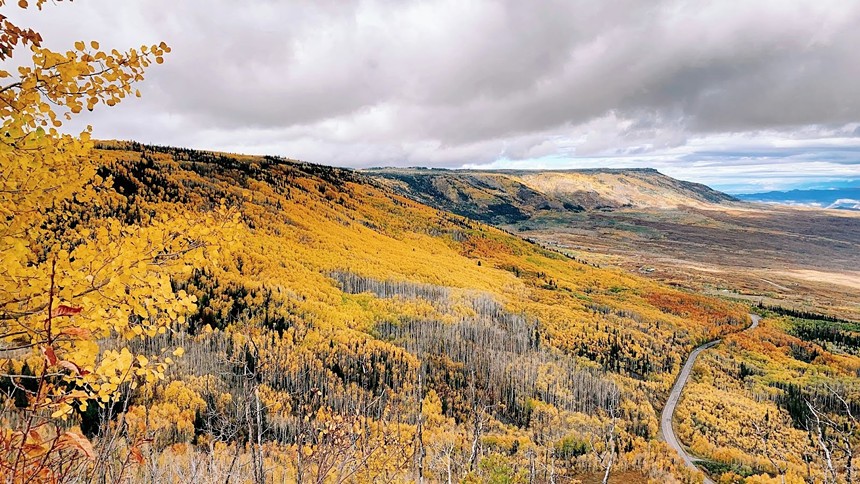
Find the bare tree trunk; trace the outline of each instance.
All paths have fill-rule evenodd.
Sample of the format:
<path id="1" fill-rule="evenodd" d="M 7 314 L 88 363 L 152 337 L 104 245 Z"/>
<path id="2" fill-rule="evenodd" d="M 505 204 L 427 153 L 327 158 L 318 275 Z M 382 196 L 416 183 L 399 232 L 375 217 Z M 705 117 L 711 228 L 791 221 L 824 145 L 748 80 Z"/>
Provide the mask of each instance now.
<path id="1" fill-rule="evenodd" d="M 774 429 L 788 424 L 779 412 L 774 415 L 766 413 L 760 422 L 753 420 L 750 422 L 754 429 L 756 436 L 760 442 L 760 451 L 769 461 L 780 477 L 781 483 L 785 484 L 785 475 L 787 471 L 788 465 L 785 461 L 780 461 L 778 456 L 782 455 L 779 449 L 774 447 L 771 442 Z"/>
<path id="2" fill-rule="evenodd" d="M 473 417 L 473 439 L 471 448 L 471 452 L 469 460 L 469 470 L 473 471 L 475 467 L 478 455 L 480 435 L 482 428 L 482 419 L 479 414 L 475 383 L 475 374 L 473 369 L 471 377 L 471 394 Z"/>
<path id="3" fill-rule="evenodd" d="M 610 455 L 609 460 L 606 466 L 604 476 L 602 482 L 602 484 L 607 484 L 609 480 L 610 472 L 613 464 L 614 458 L 614 449 L 611 455 L 610 453 Z"/>
<path id="4" fill-rule="evenodd" d="M 233 457 L 227 471 L 226 479 L 225 480 L 225 484 L 230 484 L 232 481 L 233 483 L 232 474 L 239 457 L 241 450 L 238 440 L 235 444 L 236 450 L 234 453 Z"/>
<path id="5" fill-rule="evenodd" d="M 815 432 L 816 441 L 821 451 L 824 458 L 827 470 L 828 476 L 827 482 L 837 483 L 836 473 L 832 458 L 832 452 L 824 438 L 821 419 L 817 410 L 807 401 L 806 404 L 812 415 L 815 420 Z"/>
<path id="6" fill-rule="evenodd" d="M 257 449 L 255 453 L 256 458 L 255 475 L 258 484 L 265 484 L 265 474 L 263 453 L 262 440 L 262 412 L 259 395 L 259 388 L 255 380 L 254 389 L 254 396 L 256 407 L 256 443 Z"/>
<path id="7" fill-rule="evenodd" d="M 297 437 L 296 442 L 297 453 L 296 456 L 296 476 L 297 484 L 303 484 L 304 477 L 303 458 L 303 435 L 304 429 L 303 424 L 301 418 L 299 421 L 300 430 Z"/>
<path id="8" fill-rule="evenodd" d="M 529 484 L 533 484 L 536 477 L 535 456 L 533 452 L 529 451 L 529 478 Z"/>
<path id="9" fill-rule="evenodd" d="M 255 479 L 255 483 L 259 484 L 256 479 L 256 458 L 257 460 L 256 452 L 257 450 L 253 440 L 254 436 L 253 429 L 253 420 L 250 414 L 251 411 L 250 406 L 250 402 L 245 401 L 245 419 L 247 428 L 248 436 L 248 443 L 251 451 L 252 457 L 252 462 L 254 473 Z"/>
<path id="10" fill-rule="evenodd" d="M 453 451 L 453 443 L 448 449 L 446 453 L 446 466 L 447 476 L 446 484 L 452 484 L 452 467 L 451 463 L 452 459 L 451 454 Z"/>
<path id="11" fill-rule="evenodd" d="M 604 449 L 601 453 L 597 452 L 594 441 L 592 439 L 592 448 L 596 459 L 598 463 L 604 470 L 604 475 L 602 481 L 603 484 L 607 484 L 617 453 L 617 418 L 617 401 L 610 404 L 607 410 L 611 418 L 608 428 L 603 426 L 599 430 Z"/>
<path id="12" fill-rule="evenodd" d="M 423 367 L 419 364 L 418 377 L 418 386 L 417 390 L 418 408 L 416 435 L 416 459 L 417 481 L 420 484 L 424 484 L 424 461 L 426 454 L 423 442 L 423 398 L 422 375 Z"/>
<path id="13" fill-rule="evenodd" d="M 477 406 L 473 407 L 474 415 L 474 420 L 473 437 L 470 456 L 469 460 L 470 470 L 474 470 L 477 460 L 479 448 L 480 435 L 482 430 L 481 418 L 478 414 Z"/>

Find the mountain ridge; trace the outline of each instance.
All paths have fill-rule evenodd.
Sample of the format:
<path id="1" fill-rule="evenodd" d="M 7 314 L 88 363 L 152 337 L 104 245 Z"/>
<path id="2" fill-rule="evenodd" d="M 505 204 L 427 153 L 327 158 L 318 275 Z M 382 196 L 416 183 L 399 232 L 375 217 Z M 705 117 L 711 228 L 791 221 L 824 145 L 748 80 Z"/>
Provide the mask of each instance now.
<path id="1" fill-rule="evenodd" d="M 541 213 L 556 211 L 573 213 L 599 210 L 606 211 L 634 208 L 675 208 L 681 206 L 707 207 L 716 204 L 739 204 L 739 199 L 701 184 L 676 179 L 663 174 L 652 168 L 606 168 L 563 170 L 493 170 L 402 168 L 372 168 L 360 171 L 399 194 L 423 203 L 484 222 L 499 225 L 521 222 Z"/>

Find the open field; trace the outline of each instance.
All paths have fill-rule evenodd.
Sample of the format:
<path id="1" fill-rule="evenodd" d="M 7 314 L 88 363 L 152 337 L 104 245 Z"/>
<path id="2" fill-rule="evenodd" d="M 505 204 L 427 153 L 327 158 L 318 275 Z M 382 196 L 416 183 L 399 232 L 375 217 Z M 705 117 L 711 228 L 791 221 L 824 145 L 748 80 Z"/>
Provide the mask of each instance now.
<path id="1" fill-rule="evenodd" d="M 713 206 L 707 209 L 684 207 L 676 209 L 628 209 L 574 213 L 543 213 L 522 222 L 506 225 L 506 229 L 592 263 L 617 265 L 664 282 L 702 292 L 800 309 L 807 309 L 844 318 L 860 319 L 860 214 L 849 211 L 806 209 L 768 205 L 729 204 Z"/>

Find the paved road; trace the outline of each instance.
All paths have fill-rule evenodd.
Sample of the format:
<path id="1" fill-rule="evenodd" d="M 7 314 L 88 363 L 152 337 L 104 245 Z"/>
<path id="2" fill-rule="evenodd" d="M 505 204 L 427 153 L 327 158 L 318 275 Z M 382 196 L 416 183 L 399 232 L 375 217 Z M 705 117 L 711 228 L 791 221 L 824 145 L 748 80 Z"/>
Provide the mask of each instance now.
<path id="1" fill-rule="evenodd" d="M 682 446 L 675 435 L 672 423 L 675 411 L 682 392 L 688 380 L 696 359 L 702 351 L 706 350 L 720 343 L 720 339 L 703 344 L 692 351 L 684 365 L 678 377 L 661 414 L 661 429 L 664 439 L 682 458 L 686 464 L 690 468 L 698 470 L 696 466 L 693 458 Z M 745 331 L 751 330 L 757 327 L 761 318 L 758 315 L 750 314 L 751 324 Z M 714 484 L 714 481 L 705 476 L 705 484 Z"/>

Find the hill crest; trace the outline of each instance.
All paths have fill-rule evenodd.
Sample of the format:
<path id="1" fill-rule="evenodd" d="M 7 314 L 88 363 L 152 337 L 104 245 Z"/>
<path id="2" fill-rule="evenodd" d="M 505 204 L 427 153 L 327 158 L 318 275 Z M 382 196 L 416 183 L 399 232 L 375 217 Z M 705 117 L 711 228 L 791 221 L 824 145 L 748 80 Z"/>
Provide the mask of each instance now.
<path id="1" fill-rule="evenodd" d="M 530 218 L 536 214 L 549 211 L 578 212 L 600 210 L 609 211 L 627 208 L 651 208 L 666 209 L 688 206 L 703 208 L 717 204 L 731 204 L 739 202 L 736 198 L 700 184 L 675 179 L 650 168 L 554 170 L 454 170 L 411 168 L 373 168 L 361 171 L 395 192 L 423 203 L 475 219 L 494 224 L 516 223 Z"/>

